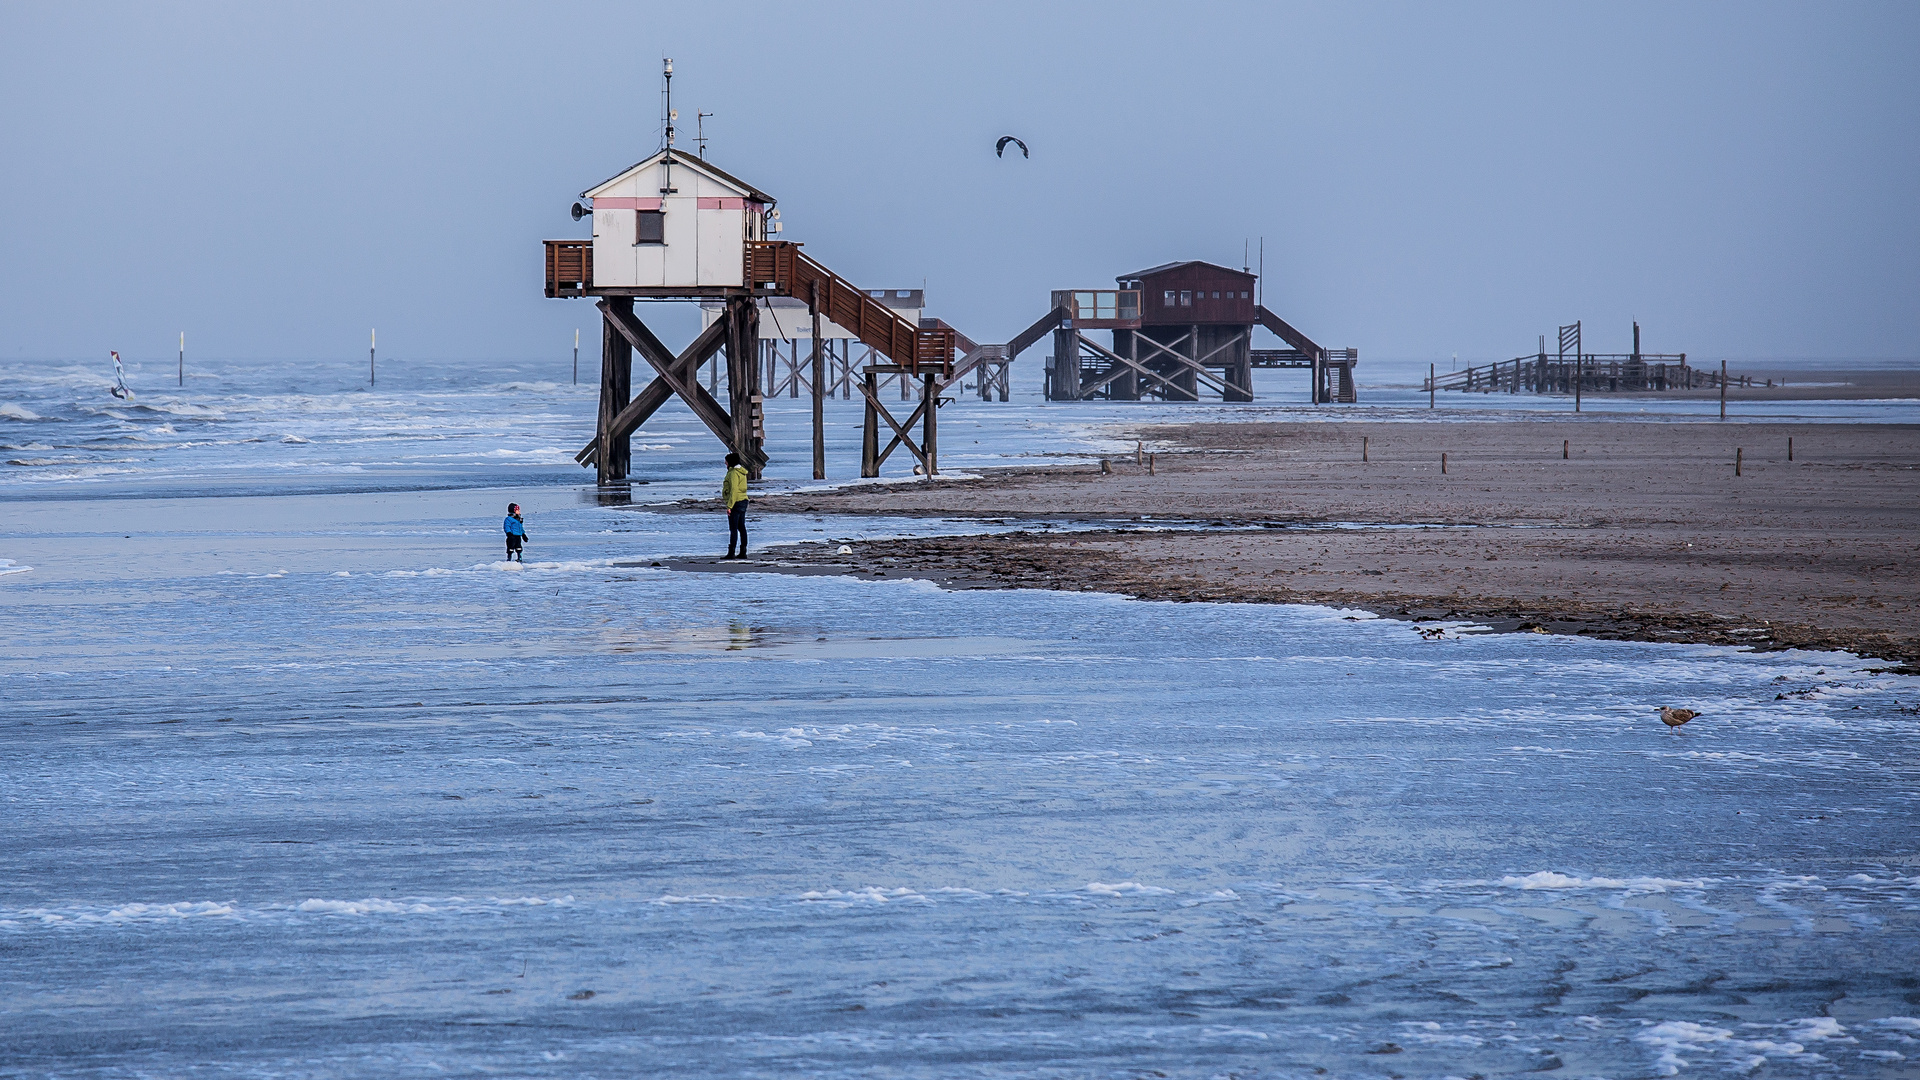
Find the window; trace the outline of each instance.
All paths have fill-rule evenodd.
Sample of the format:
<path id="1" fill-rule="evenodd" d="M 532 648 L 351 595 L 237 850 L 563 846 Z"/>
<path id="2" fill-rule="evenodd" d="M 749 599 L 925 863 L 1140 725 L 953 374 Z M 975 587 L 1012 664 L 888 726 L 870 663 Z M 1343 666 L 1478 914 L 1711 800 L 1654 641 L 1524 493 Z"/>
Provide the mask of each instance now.
<path id="1" fill-rule="evenodd" d="M 1221 292 L 1215 289 L 1212 293 L 1212 299 L 1221 299 Z"/>
<path id="2" fill-rule="evenodd" d="M 1175 306 L 1176 300 L 1176 293 L 1172 290 L 1168 290 L 1164 292 L 1164 306 L 1170 307 Z"/>
<path id="3" fill-rule="evenodd" d="M 1180 300 L 1180 306 L 1191 306 L 1192 300 L 1192 291 L 1181 290 L 1179 294 Z"/>
<path id="4" fill-rule="evenodd" d="M 636 211 L 636 235 L 635 244 L 664 244 L 664 211 Z"/>

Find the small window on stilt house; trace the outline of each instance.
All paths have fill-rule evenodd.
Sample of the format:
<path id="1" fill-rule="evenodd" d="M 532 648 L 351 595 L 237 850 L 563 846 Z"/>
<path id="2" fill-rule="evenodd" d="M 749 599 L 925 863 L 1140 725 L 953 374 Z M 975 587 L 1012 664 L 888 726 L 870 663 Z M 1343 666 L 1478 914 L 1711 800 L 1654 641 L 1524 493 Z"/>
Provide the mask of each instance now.
<path id="1" fill-rule="evenodd" d="M 641 210 L 636 212 L 636 245 L 649 244 L 664 244 L 664 211 Z"/>

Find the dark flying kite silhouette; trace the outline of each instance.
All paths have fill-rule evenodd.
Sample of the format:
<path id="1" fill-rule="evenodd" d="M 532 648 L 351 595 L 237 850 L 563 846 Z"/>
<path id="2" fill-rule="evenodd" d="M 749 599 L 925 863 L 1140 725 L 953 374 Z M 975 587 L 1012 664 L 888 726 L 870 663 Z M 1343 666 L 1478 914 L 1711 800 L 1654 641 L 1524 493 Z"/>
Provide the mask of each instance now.
<path id="1" fill-rule="evenodd" d="M 1028 148 L 1024 142 L 1018 138 L 1010 135 L 1001 137 L 996 144 L 996 157 L 1002 157 L 1006 146 L 1010 143 L 1017 145 L 1022 153 L 1023 158 L 1029 158 Z"/>

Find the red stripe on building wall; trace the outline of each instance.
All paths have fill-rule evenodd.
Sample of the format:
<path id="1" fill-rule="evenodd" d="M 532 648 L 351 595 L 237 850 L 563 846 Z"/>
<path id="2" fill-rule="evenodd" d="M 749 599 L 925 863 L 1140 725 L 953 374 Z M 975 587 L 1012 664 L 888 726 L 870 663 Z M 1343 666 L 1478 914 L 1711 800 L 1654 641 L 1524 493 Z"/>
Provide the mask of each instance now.
<path id="1" fill-rule="evenodd" d="M 615 197 L 603 197 L 592 200 L 594 210 L 641 210 L 656 211 L 662 209 L 662 199 L 657 197 L 649 198 Z"/>

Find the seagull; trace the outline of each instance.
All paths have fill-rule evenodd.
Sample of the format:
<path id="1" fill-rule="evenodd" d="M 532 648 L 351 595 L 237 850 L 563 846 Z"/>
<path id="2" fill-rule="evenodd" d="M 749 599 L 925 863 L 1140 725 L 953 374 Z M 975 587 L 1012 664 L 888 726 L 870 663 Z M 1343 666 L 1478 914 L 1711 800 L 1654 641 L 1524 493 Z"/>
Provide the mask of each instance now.
<path id="1" fill-rule="evenodd" d="M 1699 715 L 1697 711 L 1689 709 L 1676 709 L 1663 705 L 1660 710 L 1660 720 L 1676 731 L 1682 726 Z"/>
<path id="2" fill-rule="evenodd" d="M 1023 158 L 1030 158 L 1027 146 L 1023 141 L 1016 137 L 1009 135 L 1000 138 L 996 145 L 996 157 L 1002 157 L 1006 146 L 1010 143 L 1017 145 L 1022 153 Z"/>

